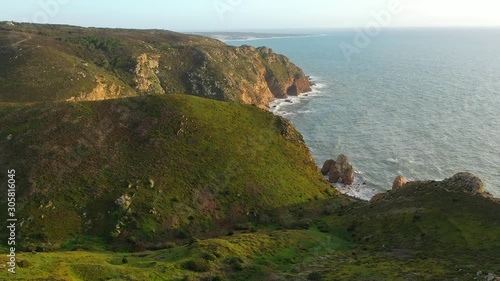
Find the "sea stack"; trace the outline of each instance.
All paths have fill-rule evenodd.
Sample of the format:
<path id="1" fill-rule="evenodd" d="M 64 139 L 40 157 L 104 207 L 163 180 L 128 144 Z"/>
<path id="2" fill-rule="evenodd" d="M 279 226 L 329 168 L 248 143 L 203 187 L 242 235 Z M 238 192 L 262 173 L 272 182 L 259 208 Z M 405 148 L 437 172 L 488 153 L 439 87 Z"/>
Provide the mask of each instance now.
<path id="1" fill-rule="evenodd" d="M 339 155 L 336 161 L 332 159 L 326 161 L 323 166 L 321 170 L 322 174 L 329 177 L 329 183 L 342 183 L 348 185 L 353 184 L 354 180 L 354 170 L 352 166 L 349 162 L 347 156 L 343 155 Z"/>

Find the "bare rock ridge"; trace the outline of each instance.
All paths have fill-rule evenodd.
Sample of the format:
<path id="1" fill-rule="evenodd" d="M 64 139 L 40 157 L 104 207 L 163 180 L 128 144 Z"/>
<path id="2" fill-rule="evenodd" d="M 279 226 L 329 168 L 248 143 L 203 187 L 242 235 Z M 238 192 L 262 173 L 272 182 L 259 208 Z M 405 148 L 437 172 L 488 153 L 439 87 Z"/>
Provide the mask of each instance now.
<path id="1" fill-rule="evenodd" d="M 270 48 L 245 46 L 235 47 L 226 45 L 220 41 L 204 37 L 157 30 L 127 30 L 86 28 L 52 25 L 19 24 L 14 26 L 0 23 L 0 42 L 7 42 L 0 45 L 0 61 L 5 82 L 0 83 L 0 102 L 90 101 L 103 100 L 146 95 L 186 94 L 219 100 L 254 105 L 265 108 L 276 98 L 282 98 L 311 91 L 311 83 L 308 76 L 285 56 L 274 53 Z"/>
<path id="2" fill-rule="evenodd" d="M 444 191 L 448 193 L 465 193 L 474 196 L 478 195 L 500 203 L 498 199 L 493 197 L 492 195 L 485 191 L 482 181 L 478 177 L 473 174 L 465 172 L 458 173 L 451 177 L 442 181 L 408 181 L 402 176 L 398 176 L 394 181 L 392 190 L 384 193 L 380 193 L 374 196 L 370 201 L 371 203 L 386 200 L 395 196 L 406 196 L 408 191 L 410 194 L 417 193 L 423 193 L 435 191 Z"/>
<path id="3" fill-rule="evenodd" d="M 321 170 L 322 174 L 329 177 L 329 183 L 342 183 L 348 185 L 354 184 L 354 170 L 352 166 L 349 162 L 347 157 L 344 155 L 339 155 L 336 161 L 331 159 L 326 161 L 323 166 Z"/>

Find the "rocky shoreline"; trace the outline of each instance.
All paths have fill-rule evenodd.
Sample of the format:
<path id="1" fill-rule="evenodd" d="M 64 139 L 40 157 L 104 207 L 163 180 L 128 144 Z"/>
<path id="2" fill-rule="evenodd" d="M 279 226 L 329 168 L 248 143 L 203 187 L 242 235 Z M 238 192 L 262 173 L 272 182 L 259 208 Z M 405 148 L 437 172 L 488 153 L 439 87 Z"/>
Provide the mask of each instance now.
<path id="1" fill-rule="evenodd" d="M 403 175 L 398 175 L 394 180 L 391 189 L 381 193 L 376 193 L 371 197 L 360 195 L 369 191 L 374 191 L 374 189 L 370 189 L 369 183 L 363 178 L 356 178 L 356 174 L 354 168 L 345 155 L 341 154 L 336 160 L 330 159 L 325 161 L 320 171 L 324 175 L 326 180 L 339 191 L 345 195 L 364 201 L 376 202 L 384 199 L 392 193 L 405 188 L 413 186 L 420 183 L 436 183 L 439 181 L 408 181 Z M 465 172 L 460 172 L 449 178 L 442 181 L 441 182 L 447 192 L 465 192 L 471 195 L 479 195 L 492 200 L 500 202 L 500 199 L 496 198 L 484 189 L 483 182 L 478 177 L 471 173 Z"/>

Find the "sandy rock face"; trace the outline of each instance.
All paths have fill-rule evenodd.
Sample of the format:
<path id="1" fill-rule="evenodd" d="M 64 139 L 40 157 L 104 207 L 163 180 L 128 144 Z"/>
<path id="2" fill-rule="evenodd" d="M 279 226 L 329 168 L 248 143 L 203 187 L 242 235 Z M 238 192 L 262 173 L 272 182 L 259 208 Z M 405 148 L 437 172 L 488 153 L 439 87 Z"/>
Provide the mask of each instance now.
<path id="1" fill-rule="evenodd" d="M 149 55 L 145 53 L 137 57 L 137 63 L 134 72 L 136 76 L 134 80 L 137 89 L 140 93 L 144 93 L 165 94 L 165 90 L 161 86 L 161 84 L 157 75 L 159 66 L 160 55 Z"/>
<path id="2" fill-rule="evenodd" d="M 404 186 L 407 182 L 406 178 L 400 175 L 401 176 L 396 177 L 394 181 L 393 182 L 392 190 L 395 190 Z"/>
<path id="3" fill-rule="evenodd" d="M 122 87 L 113 83 L 109 85 L 105 78 L 100 76 L 95 76 L 96 87 L 92 91 L 88 93 L 83 93 L 77 97 L 72 97 L 66 101 L 97 101 L 111 99 L 119 98 L 121 95 Z"/>

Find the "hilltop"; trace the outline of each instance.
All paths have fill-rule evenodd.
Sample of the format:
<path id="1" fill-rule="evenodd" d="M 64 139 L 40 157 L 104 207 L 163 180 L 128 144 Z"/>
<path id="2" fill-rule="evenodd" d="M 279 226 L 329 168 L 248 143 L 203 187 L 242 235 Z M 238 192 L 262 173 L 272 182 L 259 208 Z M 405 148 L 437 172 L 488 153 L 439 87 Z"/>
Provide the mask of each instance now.
<path id="1" fill-rule="evenodd" d="M 281 98 L 310 91 L 310 82 L 308 77 L 286 57 L 275 53 L 269 48 L 256 48 L 248 46 L 236 47 L 228 46 L 217 40 L 200 36 L 183 34 L 161 30 L 138 30 L 83 28 L 70 26 L 23 24 L 9 25 L 4 21 L 0 26 L 0 102 L 29 102 L 73 100 L 78 101 L 101 100 L 151 94 L 186 94 L 239 103 L 254 104 L 265 108 L 274 98 Z"/>

